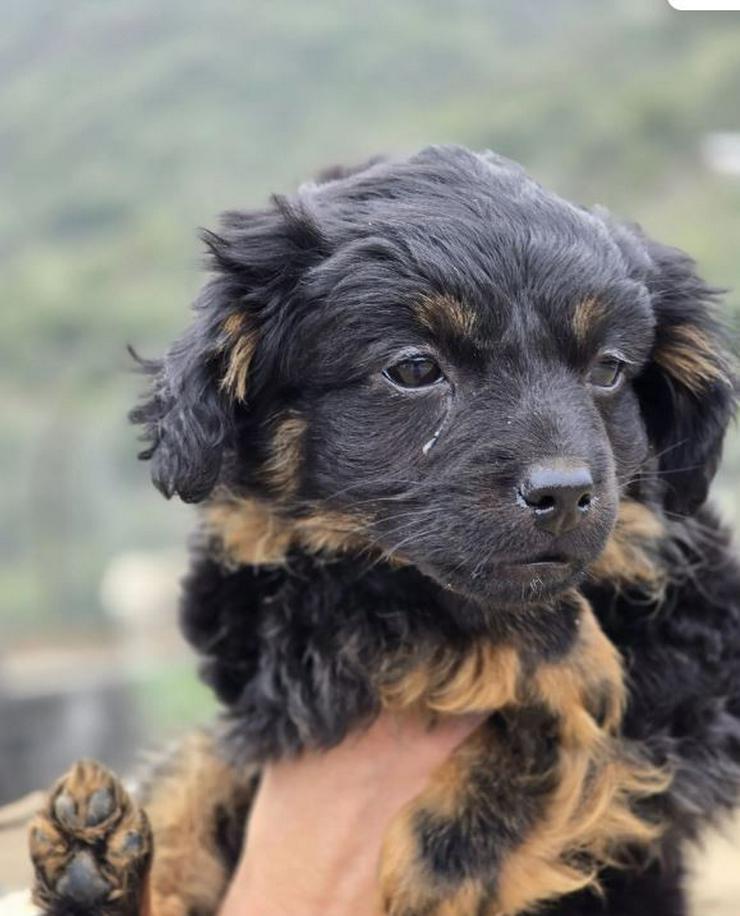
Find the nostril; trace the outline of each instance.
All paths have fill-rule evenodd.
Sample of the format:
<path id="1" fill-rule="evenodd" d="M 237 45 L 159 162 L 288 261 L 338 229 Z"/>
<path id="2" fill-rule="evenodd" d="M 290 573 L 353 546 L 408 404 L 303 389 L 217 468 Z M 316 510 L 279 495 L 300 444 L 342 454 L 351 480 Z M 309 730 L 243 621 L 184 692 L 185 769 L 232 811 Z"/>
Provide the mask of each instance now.
<path id="1" fill-rule="evenodd" d="M 557 505 L 556 497 L 551 493 L 544 493 L 541 491 L 528 491 L 523 488 L 519 490 L 519 495 L 524 504 L 539 513 L 544 513 L 549 512 L 555 509 Z"/>
<path id="2" fill-rule="evenodd" d="M 590 493 L 583 493 L 578 500 L 577 504 L 579 509 L 584 510 L 588 509 L 591 505 L 592 501 L 592 497 Z"/>
<path id="3" fill-rule="evenodd" d="M 542 512 L 548 511 L 555 508 L 556 502 L 555 498 L 549 494 L 538 496 L 538 497 L 528 499 L 528 504 L 537 510 L 537 511 Z"/>

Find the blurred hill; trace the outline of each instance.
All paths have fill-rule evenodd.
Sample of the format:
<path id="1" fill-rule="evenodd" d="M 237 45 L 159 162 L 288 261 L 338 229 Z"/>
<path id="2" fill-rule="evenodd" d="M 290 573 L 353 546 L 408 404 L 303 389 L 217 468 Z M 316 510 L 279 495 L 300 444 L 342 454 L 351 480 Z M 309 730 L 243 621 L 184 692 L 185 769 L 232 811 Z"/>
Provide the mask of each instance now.
<path id="1" fill-rule="evenodd" d="M 706 132 L 740 130 L 740 17 L 732 14 L 677 14 L 662 0 L 403 0 L 316 0 L 310 2 L 138 0 L 116 3 L 79 0 L 0 0 L 3 26 L 0 36 L 0 261 L 3 303 L 0 313 L 0 393 L 6 414 L 0 429 L 0 613 L 4 642 L 87 628 L 99 619 L 98 583 L 109 560 L 120 551 L 183 543 L 189 515 L 157 497 L 135 458 L 135 435 L 124 420 L 139 384 L 128 373 L 124 344 L 132 341 L 145 355 L 157 352 L 187 320 L 187 305 L 198 284 L 195 226 L 212 224 L 219 209 L 261 203 L 272 190 L 288 190 L 322 166 L 444 141 L 492 148 L 522 161 L 539 179 L 585 204 L 601 202 L 696 256 L 711 281 L 740 290 L 740 178 L 712 173 L 700 156 Z M 727 511 L 736 510 L 740 449 L 733 440 L 721 495 Z"/>

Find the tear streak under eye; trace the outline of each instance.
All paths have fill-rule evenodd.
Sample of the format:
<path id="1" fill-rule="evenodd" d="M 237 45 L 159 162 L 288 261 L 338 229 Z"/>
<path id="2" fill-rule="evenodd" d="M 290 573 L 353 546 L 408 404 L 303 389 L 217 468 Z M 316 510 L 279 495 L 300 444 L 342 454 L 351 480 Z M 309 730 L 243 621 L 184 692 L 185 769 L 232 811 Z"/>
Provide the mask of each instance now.
<path id="1" fill-rule="evenodd" d="M 438 440 L 442 429 L 442 424 L 436 430 L 431 438 L 423 445 L 422 449 L 422 453 L 427 456 Z"/>
<path id="2" fill-rule="evenodd" d="M 422 447 L 422 452 L 425 457 L 427 457 L 438 441 L 445 425 L 449 417 L 452 400 L 451 395 L 446 399 L 445 410 L 442 419 L 431 437 Z"/>

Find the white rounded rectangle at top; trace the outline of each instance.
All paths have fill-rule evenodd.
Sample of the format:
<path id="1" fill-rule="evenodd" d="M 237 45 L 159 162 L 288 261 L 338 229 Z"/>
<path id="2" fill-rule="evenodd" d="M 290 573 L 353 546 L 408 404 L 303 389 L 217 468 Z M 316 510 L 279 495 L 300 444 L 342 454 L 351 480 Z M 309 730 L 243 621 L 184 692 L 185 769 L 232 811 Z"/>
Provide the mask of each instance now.
<path id="1" fill-rule="evenodd" d="M 677 10 L 686 11 L 740 11 L 740 0 L 668 0 L 670 6 Z"/>

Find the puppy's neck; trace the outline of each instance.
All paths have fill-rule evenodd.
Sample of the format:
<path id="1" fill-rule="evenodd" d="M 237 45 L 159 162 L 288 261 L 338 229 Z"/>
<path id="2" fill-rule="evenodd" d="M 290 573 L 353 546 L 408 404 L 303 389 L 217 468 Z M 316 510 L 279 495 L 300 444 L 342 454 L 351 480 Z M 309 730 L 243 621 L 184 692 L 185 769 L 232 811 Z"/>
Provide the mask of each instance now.
<path id="1" fill-rule="evenodd" d="M 337 513 L 323 512 L 297 519 L 281 517 L 264 501 L 229 499 L 211 503 L 204 511 L 201 536 L 206 552 L 227 576 L 249 576 L 249 591 L 256 606 L 279 599 L 286 615 L 302 620 L 311 620 L 315 625 L 357 614 L 371 622 L 393 644 L 406 639 L 466 645 L 470 639 L 484 638 L 494 643 L 518 642 L 526 646 L 529 653 L 548 658 L 565 651 L 575 635 L 576 620 L 568 601 L 557 597 L 549 601 L 511 606 L 487 605 L 445 588 L 413 566 L 384 556 L 361 539 L 356 523 Z M 394 628 L 392 621 L 404 621 Z"/>

